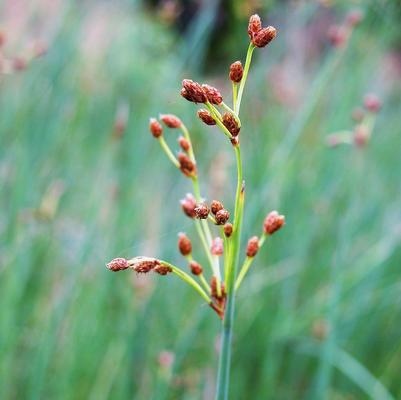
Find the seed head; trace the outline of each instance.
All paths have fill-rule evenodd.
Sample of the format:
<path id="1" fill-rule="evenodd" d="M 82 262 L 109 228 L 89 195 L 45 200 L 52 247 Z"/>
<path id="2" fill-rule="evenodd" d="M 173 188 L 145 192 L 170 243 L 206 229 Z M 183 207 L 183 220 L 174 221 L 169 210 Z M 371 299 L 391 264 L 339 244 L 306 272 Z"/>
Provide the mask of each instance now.
<path id="1" fill-rule="evenodd" d="M 220 201 L 214 200 L 211 203 L 211 211 L 213 215 L 216 215 L 216 213 L 224 208 L 223 204 Z"/>
<path id="2" fill-rule="evenodd" d="M 189 151 L 191 146 L 189 141 L 185 138 L 182 136 L 181 135 L 178 139 L 178 142 L 180 146 L 183 151 L 187 152 Z"/>
<path id="3" fill-rule="evenodd" d="M 378 96 L 377 96 L 374 94 L 369 94 L 365 96 L 364 101 L 364 106 L 366 109 L 367 110 L 372 113 L 376 113 L 380 111 L 381 107 L 381 101 Z"/>
<path id="4" fill-rule="evenodd" d="M 251 40 L 252 41 L 254 37 L 262 28 L 262 24 L 259 15 L 255 14 L 250 17 L 248 25 L 248 34 Z"/>
<path id="5" fill-rule="evenodd" d="M 160 261 L 154 258 L 139 256 L 128 261 L 130 268 L 132 268 L 135 272 L 140 273 L 147 273 L 153 269 L 154 269 L 159 266 L 160 266 Z"/>
<path id="6" fill-rule="evenodd" d="M 223 240 L 219 237 L 217 237 L 213 239 L 211 246 L 211 251 L 212 255 L 219 256 L 223 255 Z"/>
<path id="7" fill-rule="evenodd" d="M 204 103 L 207 101 L 207 97 L 201 85 L 198 83 L 188 79 L 184 79 L 182 82 L 182 86 L 181 95 L 186 99 L 191 102 L 198 103 Z"/>
<path id="8" fill-rule="evenodd" d="M 210 211 L 208 206 L 204 203 L 203 203 L 196 206 L 195 211 L 197 218 L 202 219 L 207 219 Z"/>
<path id="9" fill-rule="evenodd" d="M 127 260 L 124 258 L 116 258 L 107 264 L 106 265 L 107 268 L 112 271 L 115 272 L 123 270 L 128 269 L 130 265 L 129 264 L 128 260 Z"/>
<path id="10" fill-rule="evenodd" d="M 223 122 L 224 125 L 227 129 L 234 137 L 238 135 L 240 131 L 240 127 L 239 127 L 238 123 L 233 114 L 229 113 L 225 113 L 222 118 Z"/>
<path id="11" fill-rule="evenodd" d="M 181 120 L 176 116 L 172 114 L 162 114 L 159 116 L 161 120 L 167 127 L 172 128 L 180 128 L 182 124 Z"/>
<path id="12" fill-rule="evenodd" d="M 216 224 L 219 225 L 223 225 L 229 220 L 230 216 L 230 215 L 229 211 L 225 209 L 222 209 L 218 211 L 215 216 Z"/>
<path id="13" fill-rule="evenodd" d="M 261 48 L 265 47 L 268 44 L 275 38 L 277 34 L 277 30 L 273 26 L 269 26 L 262 29 L 256 33 L 253 37 L 252 42 L 256 47 Z"/>
<path id="14" fill-rule="evenodd" d="M 212 115 L 211 116 L 210 112 L 204 109 L 200 109 L 197 114 L 198 114 L 198 117 L 206 124 L 211 126 L 216 125 L 216 122 Z"/>
<path id="15" fill-rule="evenodd" d="M 278 211 L 273 211 L 269 213 L 265 219 L 264 224 L 264 231 L 265 233 L 270 235 L 272 234 L 281 228 L 285 223 L 285 218 L 283 215 L 279 215 Z"/>
<path id="16" fill-rule="evenodd" d="M 246 255 L 249 257 L 254 257 L 257 253 L 259 249 L 259 238 L 256 236 L 254 236 L 250 238 L 248 242 L 247 247 Z"/>
<path id="17" fill-rule="evenodd" d="M 172 272 L 172 268 L 170 266 L 163 264 L 159 264 L 154 267 L 154 272 L 158 273 L 160 275 L 167 275 L 167 274 Z"/>
<path id="18" fill-rule="evenodd" d="M 196 176 L 196 166 L 192 160 L 185 154 L 181 152 L 180 152 L 177 157 L 178 160 L 180 165 L 180 169 L 184 175 L 188 177 L 192 177 Z"/>
<path id="19" fill-rule="evenodd" d="M 222 103 L 223 99 L 221 94 L 218 89 L 212 86 L 205 84 L 203 84 L 202 87 L 207 97 L 207 99 L 210 103 L 218 105 Z"/>
<path id="20" fill-rule="evenodd" d="M 193 274 L 197 276 L 203 273 L 203 269 L 201 265 L 197 262 L 193 260 L 189 263 L 189 266 L 192 273 Z"/>
<path id="21" fill-rule="evenodd" d="M 226 237 L 230 237 L 232 233 L 233 229 L 233 225 L 230 223 L 226 223 L 224 226 L 224 233 Z"/>
<path id="22" fill-rule="evenodd" d="M 180 252 L 183 256 L 187 256 L 191 254 L 192 250 L 192 245 L 190 240 L 186 235 L 185 233 L 179 233 L 178 243 L 178 247 Z"/>
<path id="23" fill-rule="evenodd" d="M 240 61 L 237 61 L 231 64 L 229 74 L 230 80 L 236 83 L 238 83 L 242 80 L 243 74 L 243 69 L 242 65 Z"/>
<path id="24" fill-rule="evenodd" d="M 163 133 L 163 129 L 160 123 L 154 118 L 150 118 L 149 127 L 150 131 L 155 138 L 159 138 L 162 134 Z"/>
<path id="25" fill-rule="evenodd" d="M 182 209 L 186 215 L 190 218 L 195 218 L 196 216 L 196 212 L 195 210 L 197 206 L 196 200 L 192 194 L 188 193 L 185 198 L 180 201 Z"/>

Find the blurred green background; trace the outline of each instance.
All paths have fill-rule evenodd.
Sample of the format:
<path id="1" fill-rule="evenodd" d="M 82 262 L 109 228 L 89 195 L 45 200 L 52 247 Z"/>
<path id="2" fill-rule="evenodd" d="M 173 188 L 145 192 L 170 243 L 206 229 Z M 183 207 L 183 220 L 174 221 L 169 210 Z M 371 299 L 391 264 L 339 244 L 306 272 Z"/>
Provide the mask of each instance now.
<path id="1" fill-rule="evenodd" d="M 0 7 L 1 74 L 0 91 L 0 324 L 0 399 L 213 399 L 217 363 L 216 346 L 221 324 L 194 292 L 172 276 L 137 277 L 132 272 L 114 274 L 105 269 L 105 263 L 116 256 L 155 255 L 186 267 L 176 248 L 177 232 L 184 231 L 195 238 L 193 226 L 180 210 L 179 201 L 191 188 L 190 182 L 175 170 L 148 132 L 148 117 L 168 112 L 179 115 L 191 130 L 199 166 L 202 191 L 208 199 L 219 198 L 232 210 L 235 187 L 235 161 L 231 147 L 216 129 L 203 126 L 196 116 L 196 107 L 179 97 L 181 79 L 190 78 L 215 84 L 230 100 L 229 63 L 244 58 L 248 43 L 247 18 L 255 11 L 280 31 L 275 41 L 266 49 L 256 51 L 243 103 L 241 140 L 247 190 L 243 240 L 260 232 L 265 213 L 276 208 L 287 217 L 286 227 L 271 239 L 258 256 L 238 296 L 230 399 L 401 399 L 401 333 L 401 6 L 397 0 L 359 1 L 122 1 L 2 0 Z M 351 112 L 368 92 L 375 92 L 384 102 L 370 143 L 363 150 L 348 145 L 331 150 L 324 142 L 330 132 L 352 128 Z M 352 7 L 360 7 L 366 15 L 343 50 L 331 46 L 327 34 L 331 24 L 341 24 Z M 169 144 L 178 149 L 174 131 L 165 133 Z M 31 60 L 44 45 L 47 53 Z"/>

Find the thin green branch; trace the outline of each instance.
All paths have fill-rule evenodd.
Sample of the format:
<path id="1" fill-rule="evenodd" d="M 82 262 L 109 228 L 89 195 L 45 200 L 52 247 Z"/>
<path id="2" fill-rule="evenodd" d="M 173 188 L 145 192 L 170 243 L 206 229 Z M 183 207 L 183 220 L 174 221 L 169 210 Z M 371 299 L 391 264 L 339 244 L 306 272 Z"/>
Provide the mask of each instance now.
<path id="1" fill-rule="evenodd" d="M 256 47 L 251 42 L 249 45 L 246 57 L 246 60 L 244 68 L 243 76 L 241 80 L 240 85 L 238 92 L 238 96 L 236 104 L 237 108 L 234 108 L 235 112 L 236 115 L 239 116 L 240 109 L 242 97 L 246 82 L 251 62 L 252 58 L 253 51 Z"/>
<path id="2" fill-rule="evenodd" d="M 172 163 L 178 168 L 180 168 L 180 165 L 178 161 L 174 155 L 173 154 L 170 148 L 163 137 L 164 136 L 160 136 L 158 139 L 159 142 L 162 148 Z"/>

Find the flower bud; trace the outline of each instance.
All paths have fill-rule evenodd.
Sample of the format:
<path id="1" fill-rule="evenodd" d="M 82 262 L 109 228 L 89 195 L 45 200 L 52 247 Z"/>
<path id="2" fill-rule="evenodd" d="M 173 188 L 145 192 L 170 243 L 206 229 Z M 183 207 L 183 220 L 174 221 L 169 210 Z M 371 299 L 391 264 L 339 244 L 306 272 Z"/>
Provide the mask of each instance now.
<path id="1" fill-rule="evenodd" d="M 180 233 L 179 236 L 178 243 L 178 247 L 180 252 L 183 256 L 187 256 L 191 254 L 192 250 L 192 245 L 190 240 L 184 233 Z"/>
<path id="2" fill-rule="evenodd" d="M 198 114 L 198 117 L 206 124 L 211 126 L 216 125 L 216 122 L 210 112 L 204 109 L 200 109 L 197 114 Z"/>
<path id="3" fill-rule="evenodd" d="M 172 268 L 170 266 L 163 264 L 159 264 L 154 267 L 154 272 L 158 273 L 160 275 L 167 275 L 167 274 L 172 272 Z"/>
<path id="4" fill-rule="evenodd" d="M 130 269 L 131 267 L 135 272 L 140 273 L 147 273 L 153 269 L 159 266 L 160 266 L 160 261 L 154 258 L 139 256 L 127 261 L 129 262 Z"/>
<path id="5" fill-rule="evenodd" d="M 211 251 L 212 255 L 219 256 L 223 255 L 223 240 L 219 237 L 217 237 L 213 239 L 211 246 Z"/>
<path id="6" fill-rule="evenodd" d="M 210 211 L 208 206 L 204 203 L 203 203 L 196 206 L 195 211 L 197 218 L 202 219 L 207 219 Z"/>
<path id="7" fill-rule="evenodd" d="M 237 62 L 232 63 L 230 67 L 229 77 L 232 82 L 238 83 L 242 80 L 243 74 L 243 69 L 242 65 L 240 61 L 235 61 Z"/>
<path id="8" fill-rule="evenodd" d="M 255 14 L 250 17 L 248 25 L 248 34 L 252 42 L 254 36 L 262 29 L 262 24 L 259 15 Z"/>
<path id="9" fill-rule="evenodd" d="M 188 79 L 184 79 L 182 82 L 182 86 L 181 95 L 186 99 L 191 102 L 198 103 L 204 103 L 207 101 L 207 97 L 201 85 L 198 83 Z"/>
<path id="10" fill-rule="evenodd" d="M 172 128 L 180 128 L 182 124 L 181 120 L 176 116 L 172 114 L 162 114 L 159 116 L 161 120 L 167 127 Z"/>
<path id="11" fill-rule="evenodd" d="M 277 30 L 273 27 L 272 26 L 268 26 L 268 27 L 262 29 L 256 33 L 253 37 L 252 42 L 256 47 L 261 48 L 265 47 L 268 44 L 275 38 L 277 34 Z"/>
<path id="12" fill-rule="evenodd" d="M 188 177 L 192 177 L 196 176 L 196 166 L 192 160 L 185 154 L 180 152 L 177 157 L 178 161 L 180 165 L 180 169 L 183 174 Z"/>
<path id="13" fill-rule="evenodd" d="M 220 201 L 214 200 L 211 203 L 211 211 L 213 215 L 216 215 L 216 213 L 224 208 L 223 204 Z"/>
<path id="14" fill-rule="evenodd" d="M 257 253 L 259 249 L 259 238 L 256 236 L 254 236 L 250 238 L 248 242 L 247 247 L 246 255 L 249 257 L 254 257 Z"/>
<path id="15" fill-rule="evenodd" d="M 372 113 L 376 113 L 380 111 L 381 107 L 381 102 L 379 98 L 374 94 L 369 94 L 365 96 L 364 101 L 364 106 L 366 109 L 367 110 Z"/>
<path id="16" fill-rule="evenodd" d="M 277 211 L 273 211 L 269 213 L 265 219 L 264 224 L 264 230 L 265 234 L 269 234 L 270 235 L 272 234 L 281 228 L 285 223 L 285 218 L 283 215 L 279 215 Z"/>
<path id="17" fill-rule="evenodd" d="M 230 223 L 226 223 L 224 226 L 223 231 L 224 229 L 224 233 L 226 237 L 230 237 L 232 235 L 233 229 L 233 225 Z"/>
<path id="18" fill-rule="evenodd" d="M 225 209 L 222 209 L 218 211 L 215 216 L 216 224 L 219 225 L 223 225 L 229 220 L 230 216 L 230 215 L 229 211 Z"/>
<path id="19" fill-rule="evenodd" d="M 106 265 L 107 268 L 112 271 L 115 272 L 127 269 L 129 268 L 129 261 L 124 258 L 116 258 L 107 264 Z"/>
<path id="20" fill-rule="evenodd" d="M 218 105 L 222 103 L 223 99 L 221 94 L 218 89 L 212 86 L 205 84 L 203 84 L 202 87 L 207 97 L 207 100 L 212 104 Z"/>
<path id="21" fill-rule="evenodd" d="M 190 269 L 192 273 L 192 274 L 197 276 L 202 274 L 203 273 L 203 269 L 201 265 L 197 262 L 193 260 L 189 263 L 189 265 Z"/>
<path id="22" fill-rule="evenodd" d="M 367 143 L 369 139 L 369 131 L 366 126 L 362 125 L 357 125 L 354 130 L 354 144 L 358 147 L 364 147 Z"/>
<path id="23" fill-rule="evenodd" d="M 240 127 L 239 127 L 238 123 L 233 114 L 229 113 L 225 113 L 222 118 L 223 123 L 224 125 L 227 129 L 234 137 L 238 135 L 240 131 Z"/>
<path id="24" fill-rule="evenodd" d="M 188 193 L 185 198 L 180 201 L 182 209 L 186 215 L 190 218 L 194 218 L 196 217 L 196 213 L 195 209 L 197 206 L 196 200 L 192 194 Z"/>
<path id="25" fill-rule="evenodd" d="M 180 146 L 183 151 L 187 152 L 189 151 L 191 146 L 190 143 L 185 137 L 181 136 L 178 138 L 178 142 Z"/>
<path id="26" fill-rule="evenodd" d="M 155 138 L 159 138 L 162 134 L 163 133 L 163 129 L 160 123 L 154 118 L 150 118 L 150 120 L 149 127 L 150 131 Z"/>

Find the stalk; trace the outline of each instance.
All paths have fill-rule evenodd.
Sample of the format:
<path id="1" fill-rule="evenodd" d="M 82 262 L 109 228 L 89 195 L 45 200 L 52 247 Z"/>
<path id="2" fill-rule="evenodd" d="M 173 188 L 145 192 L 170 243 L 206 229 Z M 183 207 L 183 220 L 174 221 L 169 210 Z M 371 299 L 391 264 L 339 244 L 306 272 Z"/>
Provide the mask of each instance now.
<path id="1" fill-rule="evenodd" d="M 251 41 L 249 45 L 247 52 L 243 75 L 238 92 L 237 100 L 236 104 L 236 108 L 234 108 L 235 113 L 238 117 L 239 115 L 240 107 L 243 93 L 245 86 L 250 66 L 252 58 L 253 51 L 255 48 Z"/>

